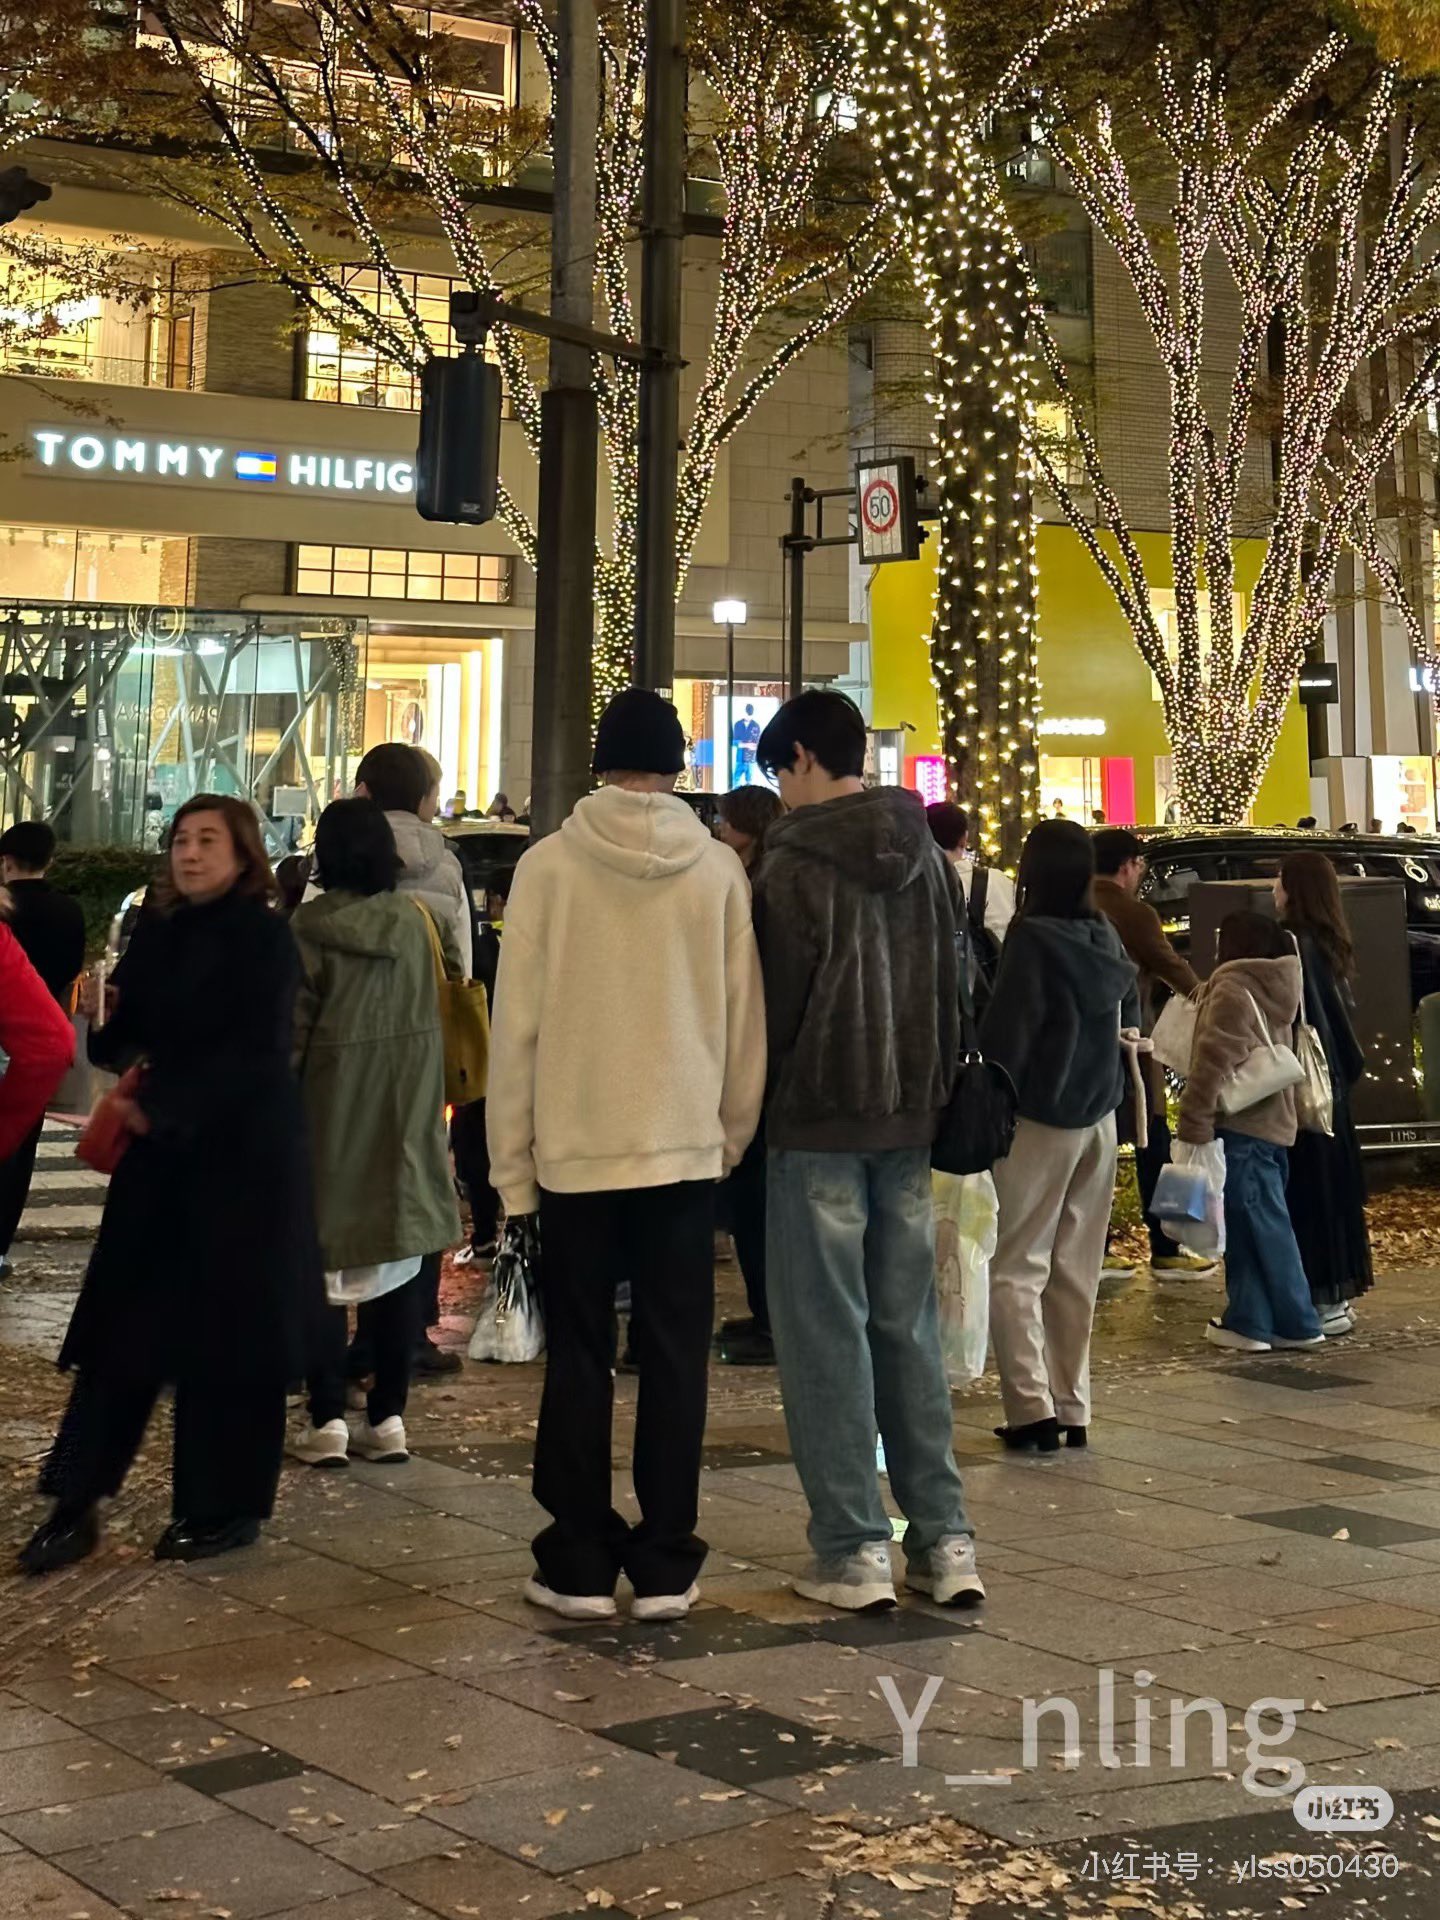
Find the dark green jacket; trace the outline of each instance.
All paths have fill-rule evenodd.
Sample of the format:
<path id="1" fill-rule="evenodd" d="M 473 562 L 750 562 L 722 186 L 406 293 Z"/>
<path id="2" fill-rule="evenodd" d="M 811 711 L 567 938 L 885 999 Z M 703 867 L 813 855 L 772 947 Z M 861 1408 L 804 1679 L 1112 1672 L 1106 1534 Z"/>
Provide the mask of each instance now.
<path id="1" fill-rule="evenodd" d="M 368 897 L 334 891 L 298 907 L 290 923 L 300 952 L 303 977 L 296 1005 L 295 1063 L 306 1111 L 314 1170 L 316 1219 L 327 1270 L 399 1259 L 440 1250 L 458 1241 L 460 1229 L 445 1134 L 443 1052 L 432 956 L 423 913 L 412 898 L 395 892 Z"/>

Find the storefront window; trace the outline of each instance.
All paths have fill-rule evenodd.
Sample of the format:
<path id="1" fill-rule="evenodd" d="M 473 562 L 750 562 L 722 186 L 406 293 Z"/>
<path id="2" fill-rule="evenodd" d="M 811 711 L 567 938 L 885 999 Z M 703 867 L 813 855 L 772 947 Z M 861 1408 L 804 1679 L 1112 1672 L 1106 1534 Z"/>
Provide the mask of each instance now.
<path id="1" fill-rule="evenodd" d="M 1373 756 L 1371 762 L 1373 816 L 1380 822 L 1380 830 L 1389 833 L 1402 823 L 1423 834 L 1436 830 L 1434 761 L 1428 756 Z"/>
<path id="2" fill-rule="evenodd" d="M 419 372 L 413 367 L 395 362 L 364 340 L 365 320 L 336 302 L 333 327 L 313 318 L 305 337 L 305 398 L 404 411 L 419 411 Z M 436 353 L 453 354 L 460 349 L 449 323 L 449 295 L 460 283 L 442 276 L 408 273 L 380 274 L 377 268 L 356 268 L 344 273 L 345 293 L 367 314 L 374 314 L 406 339 L 414 337 L 415 316 Z M 493 349 L 487 345 L 487 358 L 496 359 Z"/>
<path id="3" fill-rule="evenodd" d="M 0 826 L 21 818 L 47 819 L 64 841 L 157 846 L 177 807 L 198 791 L 232 793 L 253 803 L 273 858 L 298 846 L 330 799 L 347 790 L 363 723 L 365 621 L 207 611 L 144 605 L 49 605 L 0 601 Z"/>
<path id="4" fill-rule="evenodd" d="M 72 601 L 128 601 L 152 603 L 166 599 L 163 583 L 168 549 L 177 549 L 178 575 L 183 578 L 185 541 L 91 530 L 9 526 L 0 528 L 0 576 L 9 595 L 21 599 Z"/>
<path id="5" fill-rule="evenodd" d="M 67 275 L 65 250 L 57 244 L 47 265 L 15 260 L 0 263 L 0 369 L 16 374 L 132 386 L 192 387 L 194 319 L 191 294 L 177 284 L 173 266 L 151 271 L 131 259 L 112 273 L 102 260 L 88 260 Z"/>
<path id="6" fill-rule="evenodd" d="M 693 790 L 718 793 L 745 784 L 769 785 L 755 763 L 755 748 L 764 729 L 785 697 L 785 688 L 777 682 L 735 681 L 733 713 L 729 705 L 726 681 L 679 680 L 675 685 L 675 700 L 687 738 L 686 771 L 681 783 Z"/>
<path id="7" fill-rule="evenodd" d="M 1097 824 L 1093 816 L 1104 811 L 1103 796 L 1102 762 L 1099 757 L 1055 756 L 1041 754 L 1039 761 L 1041 817 L 1066 818 L 1086 825 Z"/>
<path id="8" fill-rule="evenodd" d="M 302 544 L 296 547 L 295 592 L 338 597 L 441 601 L 480 604 L 507 604 L 512 597 L 513 563 L 507 556 L 428 552 L 420 550 L 351 548 Z"/>

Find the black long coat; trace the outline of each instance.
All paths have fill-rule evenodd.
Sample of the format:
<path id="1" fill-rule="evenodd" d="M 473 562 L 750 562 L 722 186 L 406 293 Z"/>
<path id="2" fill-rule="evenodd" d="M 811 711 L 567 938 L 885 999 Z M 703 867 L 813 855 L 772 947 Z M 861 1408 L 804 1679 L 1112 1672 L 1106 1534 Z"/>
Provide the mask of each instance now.
<path id="1" fill-rule="evenodd" d="M 1351 1091 L 1365 1070 L 1365 1056 L 1352 1027 L 1350 991 L 1312 935 L 1300 933 L 1299 943 L 1304 975 L 1305 1019 L 1314 1027 L 1326 1055 L 1334 1096 L 1333 1136 L 1302 1130 L 1289 1154 L 1288 1205 L 1314 1304 L 1323 1309 L 1336 1306 L 1369 1290 L 1373 1283 L 1373 1266 L 1365 1214 L 1366 1182 L 1351 1106 Z"/>
<path id="2" fill-rule="evenodd" d="M 94 1064 L 119 1070 L 138 1058 L 147 1063 L 140 1101 L 151 1130 L 134 1139 L 112 1179 L 96 1246 L 58 1364 L 140 1375 L 259 1386 L 287 1381 L 304 1373 L 323 1300 L 323 1273 L 314 1224 L 305 1124 L 290 1059 L 298 958 L 287 924 L 261 902 L 231 893 L 214 902 L 143 915 L 114 977 L 118 1003 L 112 1020 L 90 1036 Z"/>

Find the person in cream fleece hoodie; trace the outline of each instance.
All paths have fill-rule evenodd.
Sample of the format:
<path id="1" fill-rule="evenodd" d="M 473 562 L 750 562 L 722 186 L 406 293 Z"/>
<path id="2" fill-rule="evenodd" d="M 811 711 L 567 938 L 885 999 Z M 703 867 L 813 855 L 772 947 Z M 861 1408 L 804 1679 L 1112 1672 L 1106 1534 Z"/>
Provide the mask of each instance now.
<path id="1" fill-rule="evenodd" d="M 677 1618 L 691 1606 L 707 1546 L 695 1535 L 712 1324 L 715 1183 L 738 1163 L 758 1124 L 766 1077 L 765 1011 L 747 879 L 737 855 L 712 837 L 673 788 L 684 763 L 684 734 L 673 705 L 634 688 L 616 696 L 599 722 L 593 771 L 607 783 L 579 803 L 559 832 L 529 849 L 515 870 L 497 981 L 488 1089 L 490 1175 L 509 1217 L 538 1212 L 548 1364 L 535 1450 L 534 1494 L 553 1520 L 533 1541 L 537 1571 L 524 1590 L 532 1602 L 571 1618 L 611 1617 L 618 1575 L 629 1577 L 636 1618 Z M 633 1529 L 611 1506 L 612 1343 L 615 1285 L 628 1276 L 632 1286 L 631 1334 L 641 1374 L 632 1472 L 642 1517 Z"/>

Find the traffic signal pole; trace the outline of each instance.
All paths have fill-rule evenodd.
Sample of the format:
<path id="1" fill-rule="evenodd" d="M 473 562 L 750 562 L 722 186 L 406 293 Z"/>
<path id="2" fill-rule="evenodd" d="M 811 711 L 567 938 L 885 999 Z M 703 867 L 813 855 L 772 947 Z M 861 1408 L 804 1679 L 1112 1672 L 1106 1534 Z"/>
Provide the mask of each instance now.
<path id="1" fill-rule="evenodd" d="M 531 807 L 532 833 L 537 838 L 556 830 L 590 785 L 598 422 L 592 355 L 587 347 L 552 335 L 547 389 L 542 396 L 537 554 Z M 553 137 L 554 167 L 550 316 L 564 327 L 589 330 L 593 322 L 596 239 L 596 154 L 598 138 L 598 35 L 594 0 L 559 0 Z"/>
<path id="2" fill-rule="evenodd" d="M 684 0 L 647 0 L 642 267 L 641 336 L 653 356 L 641 367 L 639 435 L 638 563 L 634 675 L 636 684 L 663 692 L 668 699 L 673 688 L 677 573 L 676 518 L 679 467 L 682 267 L 687 166 L 686 137 L 687 77 Z"/>

